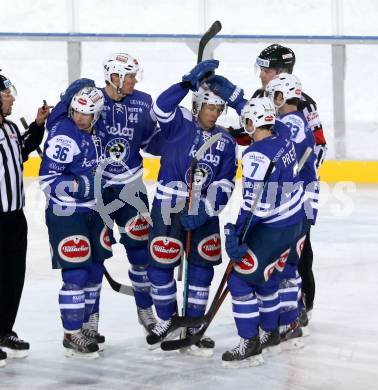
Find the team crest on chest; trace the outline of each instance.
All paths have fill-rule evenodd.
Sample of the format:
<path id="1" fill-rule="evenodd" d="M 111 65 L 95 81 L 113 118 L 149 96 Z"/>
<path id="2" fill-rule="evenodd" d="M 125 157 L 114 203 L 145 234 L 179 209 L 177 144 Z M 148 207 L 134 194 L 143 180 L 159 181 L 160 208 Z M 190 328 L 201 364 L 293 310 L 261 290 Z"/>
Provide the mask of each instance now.
<path id="1" fill-rule="evenodd" d="M 121 165 L 123 162 L 128 160 L 130 153 L 130 146 L 128 141 L 122 138 L 115 138 L 108 142 L 105 148 L 106 157 L 108 162 L 112 165 Z"/>
<path id="2" fill-rule="evenodd" d="M 208 187 L 208 186 L 211 182 L 213 178 L 213 171 L 210 165 L 206 164 L 208 163 L 199 162 L 193 176 L 193 184 L 198 188 L 204 189 Z M 190 168 L 186 171 L 185 178 L 186 183 L 189 187 L 190 177 Z"/>

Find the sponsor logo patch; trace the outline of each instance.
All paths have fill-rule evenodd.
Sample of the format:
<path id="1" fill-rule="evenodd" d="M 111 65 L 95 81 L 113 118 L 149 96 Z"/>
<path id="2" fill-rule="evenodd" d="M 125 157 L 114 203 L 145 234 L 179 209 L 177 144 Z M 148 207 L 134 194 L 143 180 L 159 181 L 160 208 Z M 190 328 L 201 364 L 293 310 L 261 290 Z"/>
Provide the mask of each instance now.
<path id="1" fill-rule="evenodd" d="M 221 257 L 221 239 L 219 234 L 216 234 L 209 236 L 200 241 L 198 245 L 198 251 L 200 255 L 200 256 L 209 261 L 218 261 Z"/>
<path id="2" fill-rule="evenodd" d="M 304 237 L 301 237 L 298 241 L 296 245 L 296 249 L 298 257 L 299 258 L 300 258 L 302 253 L 306 237 L 307 236 L 302 236 Z"/>
<path id="3" fill-rule="evenodd" d="M 277 262 L 275 261 L 267 266 L 264 270 L 264 280 L 267 281 L 268 281 L 270 277 L 275 269 Z"/>
<path id="4" fill-rule="evenodd" d="M 80 235 L 71 236 L 67 237 L 60 241 L 58 248 L 58 252 L 61 258 L 68 262 L 75 263 L 80 263 L 84 262 L 90 258 L 91 252 L 90 243 L 87 237 Z"/>
<path id="5" fill-rule="evenodd" d="M 153 239 L 150 245 L 150 252 L 154 260 L 160 263 L 167 264 L 172 264 L 176 262 L 181 256 L 183 252 L 183 248 L 182 243 L 178 240 L 170 237 L 166 237 L 158 236 Z"/>
<path id="6" fill-rule="evenodd" d="M 79 98 L 78 101 L 78 103 L 82 105 L 86 105 L 87 103 L 88 102 L 84 99 L 83 98 Z"/>
<path id="7" fill-rule="evenodd" d="M 100 234 L 100 240 L 101 246 L 105 249 L 109 251 L 112 251 L 111 238 L 110 240 L 109 230 L 105 225 Z"/>
<path id="8" fill-rule="evenodd" d="M 288 257 L 290 252 L 290 248 L 288 249 L 282 253 L 276 261 L 276 263 L 275 268 L 280 272 L 282 272 L 283 271 Z"/>
<path id="9" fill-rule="evenodd" d="M 125 226 L 125 230 L 127 235 L 134 240 L 140 241 L 144 241 L 148 239 L 149 227 L 149 225 L 146 219 L 139 215 L 137 215 L 129 220 L 126 224 Z"/>
<path id="10" fill-rule="evenodd" d="M 249 248 L 247 254 L 243 257 L 241 261 L 236 264 L 235 263 L 234 269 L 238 272 L 244 274 L 251 274 L 257 270 L 258 266 L 258 261 L 257 256 Z"/>

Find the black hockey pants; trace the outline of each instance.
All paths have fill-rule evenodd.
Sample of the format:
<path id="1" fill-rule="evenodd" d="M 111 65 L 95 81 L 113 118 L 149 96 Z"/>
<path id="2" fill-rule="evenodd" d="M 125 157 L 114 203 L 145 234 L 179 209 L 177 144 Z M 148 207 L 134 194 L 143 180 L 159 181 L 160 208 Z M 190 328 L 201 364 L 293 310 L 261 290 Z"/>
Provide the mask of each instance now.
<path id="1" fill-rule="evenodd" d="M 0 336 L 10 332 L 13 328 L 17 314 L 20 300 L 24 284 L 26 264 L 27 236 L 27 223 L 22 209 L 21 210 L 5 213 L 0 213 Z"/>
<path id="2" fill-rule="evenodd" d="M 307 234 L 304 244 L 303 250 L 298 264 L 298 271 L 302 279 L 302 292 L 304 295 L 304 302 L 307 310 L 311 310 L 313 306 L 314 299 L 315 293 L 315 281 L 312 269 L 313 259 L 313 253 L 310 240 L 310 230 Z"/>

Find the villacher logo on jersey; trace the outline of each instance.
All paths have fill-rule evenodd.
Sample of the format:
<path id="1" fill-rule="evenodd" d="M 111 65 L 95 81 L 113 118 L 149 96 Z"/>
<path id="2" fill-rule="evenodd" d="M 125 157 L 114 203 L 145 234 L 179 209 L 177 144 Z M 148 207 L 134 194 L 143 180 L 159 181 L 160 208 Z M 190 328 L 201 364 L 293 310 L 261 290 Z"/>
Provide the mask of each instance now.
<path id="1" fill-rule="evenodd" d="M 132 218 L 127 222 L 125 226 L 125 230 L 128 236 L 133 239 L 139 241 L 144 241 L 148 239 L 149 227 L 148 221 L 139 215 L 133 218 Z"/>
<path id="2" fill-rule="evenodd" d="M 75 236 L 71 236 L 67 237 L 60 241 L 58 248 L 58 252 L 61 258 L 67 262 L 76 263 L 80 263 L 84 262 L 89 259 L 91 253 L 90 244 L 88 238 L 82 235 Z"/>
<path id="3" fill-rule="evenodd" d="M 170 237 L 165 237 L 159 236 L 161 237 L 156 237 L 152 240 L 151 245 L 151 254 L 155 261 L 166 264 L 171 264 L 175 262 L 180 258 L 183 251 L 182 243 L 178 240 Z"/>
<path id="4" fill-rule="evenodd" d="M 198 245 L 198 251 L 200 255 L 204 258 L 209 261 L 217 261 L 220 259 L 221 255 L 221 239 L 219 234 L 213 234 L 215 235 L 209 236 L 200 241 Z"/>

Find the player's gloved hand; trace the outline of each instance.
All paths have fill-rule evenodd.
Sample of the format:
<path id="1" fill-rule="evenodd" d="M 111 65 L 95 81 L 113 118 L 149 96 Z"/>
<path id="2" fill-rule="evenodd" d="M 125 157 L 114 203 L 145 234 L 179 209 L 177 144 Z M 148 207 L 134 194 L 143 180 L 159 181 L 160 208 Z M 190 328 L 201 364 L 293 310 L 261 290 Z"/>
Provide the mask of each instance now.
<path id="1" fill-rule="evenodd" d="M 248 250 L 248 246 L 245 244 L 239 244 L 239 238 L 236 232 L 236 227 L 231 223 L 229 223 L 224 226 L 225 240 L 225 248 L 228 255 L 232 260 L 236 261 L 240 261 L 245 254 L 246 254 Z"/>
<path id="2" fill-rule="evenodd" d="M 234 108 L 240 103 L 244 96 L 244 90 L 234 84 L 224 77 L 219 75 L 211 75 L 206 81 L 208 88 L 213 92 L 221 97 L 229 106 Z"/>
<path id="3" fill-rule="evenodd" d="M 62 103 L 66 104 L 68 106 L 71 102 L 72 99 L 74 95 L 86 86 L 95 87 L 95 83 L 93 80 L 86 78 L 79 78 L 70 84 L 64 93 L 61 94 L 60 98 Z"/>
<path id="4" fill-rule="evenodd" d="M 210 217 L 207 213 L 205 203 L 203 200 L 200 200 L 198 207 L 197 213 L 195 215 L 191 214 L 188 214 L 188 212 L 183 213 L 180 218 L 182 226 L 187 230 L 193 230 L 203 225 Z"/>
<path id="5" fill-rule="evenodd" d="M 76 176 L 74 182 L 75 180 L 74 193 L 76 194 L 79 199 L 94 199 L 94 195 L 95 175 L 91 173 L 87 175 L 84 175 Z"/>
<path id="6" fill-rule="evenodd" d="M 183 76 L 181 86 L 184 88 L 188 88 L 193 91 L 197 91 L 202 81 L 207 77 L 212 74 L 216 68 L 220 65 L 218 60 L 210 59 L 212 60 L 207 60 L 203 61 L 198 64 L 188 73 Z"/>

